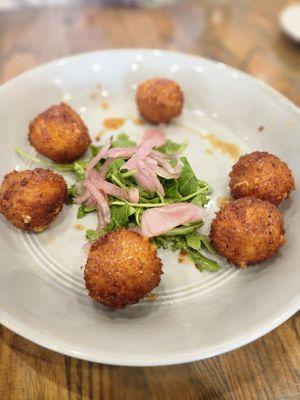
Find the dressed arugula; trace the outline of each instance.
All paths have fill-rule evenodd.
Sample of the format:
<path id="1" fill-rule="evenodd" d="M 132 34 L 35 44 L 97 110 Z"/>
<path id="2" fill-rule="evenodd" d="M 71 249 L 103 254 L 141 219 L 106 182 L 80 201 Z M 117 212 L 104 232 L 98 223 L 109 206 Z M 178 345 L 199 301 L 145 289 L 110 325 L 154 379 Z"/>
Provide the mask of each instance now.
<path id="1" fill-rule="evenodd" d="M 113 184 L 124 190 L 138 189 L 139 199 L 136 203 L 119 199 L 109 194 L 108 201 L 110 212 L 110 221 L 100 232 L 92 229 L 86 230 L 86 236 L 91 242 L 95 242 L 100 236 L 123 227 L 135 226 L 139 228 L 141 224 L 141 218 L 146 209 L 157 207 L 162 207 L 170 204 L 187 202 L 203 207 L 208 203 L 210 194 L 212 190 L 208 183 L 197 178 L 186 157 L 181 156 L 180 161 L 182 168 L 180 175 L 174 179 L 159 178 L 165 194 L 164 198 L 155 192 L 147 192 L 138 185 L 134 177 L 135 171 L 122 169 L 126 161 L 121 158 L 115 158 L 110 164 L 105 175 L 105 181 Z M 190 259 L 200 270 L 217 271 L 220 267 L 216 262 L 202 253 L 213 254 L 214 250 L 210 244 L 208 237 L 200 233 L 199 230 L 203 224 L 203 221 L 182 225 L 170 230 L 166 233 L 150 239 L 159 248 L 185 252 Z M 77 182 L 69 187 L 66 202 L 73 205 L 75 198 L 79 195 L 77 187 L 85 178 L 85 173 L 89 160 L 82 160 L 67 164 L 57 164 L 32 157 L 17 147 L 16 151 L 22 156 L 27 158 L 36 163 L 43 164 L 56 170 L 72 172 L 75 176 Z M 186 145 L 167 140 L 164 145 L 155 149 L 160 153 L 169 155 L 182 153 Z M 110 142 L 110 148 L 125 148 L 138 146 L 124 132 Z M 96 212 L 96 207 L 83 204 L 78 207 L 77 218 L 84 218 L 88 213 Z M 97 155 L 103 147 L 91 145 L 89 149 L 90 159 Z M 98 161 L 96 169 L 100 169 L 105 160 Z"/>

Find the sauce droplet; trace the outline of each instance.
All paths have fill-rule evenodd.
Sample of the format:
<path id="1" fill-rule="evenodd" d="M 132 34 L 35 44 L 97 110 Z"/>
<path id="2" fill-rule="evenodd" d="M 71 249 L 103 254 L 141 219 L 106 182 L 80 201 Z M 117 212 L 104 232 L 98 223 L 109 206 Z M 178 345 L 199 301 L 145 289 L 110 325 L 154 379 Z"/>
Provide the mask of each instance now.
<path id="1" fill-rule="evenodd" d="M 241 153 L 239 146 L 233 143 L 223 141 L 212 134 L 206 134 L 208 135 L 203 135 L 204 140 L 208 140 L 213 148 L 217 149 L 223 153 L 229 155 L 233 161 L 235 161 L 240 157 Z"/>
<path id="2" fill-rule="evenodd" d="M 96 92 L 92 92 L 90 95 L 91 100 L 96 100 L 97 98 L 97 93 Z"/>
<path id="3" fill-rule="evenodd" d="M 100 107 L 103 109 L 108 109 L 109 108 L 109 104 L 107 102 L 103 101 L 100 103 Z"/>
<path id="4" fill-rule="evenodd" d="M 124 124 L 125 120 L 124 118 L 108 118 L 103 121 L 103 123 L 104 127 L 111 130 L 115 130 L 119 128 Z"/>
<path id="5" fill-rule="evenodd" d="M 74 227 L 75 229 L 80 231 L 85 230 L 85 227 L 83 225 L 79 224 L 75 224 Z"/>

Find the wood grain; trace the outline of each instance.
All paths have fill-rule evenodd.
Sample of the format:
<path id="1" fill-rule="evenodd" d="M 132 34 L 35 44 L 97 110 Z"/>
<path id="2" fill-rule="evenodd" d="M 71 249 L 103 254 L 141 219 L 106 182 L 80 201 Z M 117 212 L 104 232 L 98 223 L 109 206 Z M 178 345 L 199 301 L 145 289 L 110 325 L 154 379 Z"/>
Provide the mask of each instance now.
<path id="1" fill-rule="evenodd" d="M 47 61 L 73 53 L 106 48 L 143 47 L 173 49 L 201 55 L 235 66 L 264 80 L 283 93 L 300 106 L 300 47 L 282 35 L 278 25 L 278 13 L 283 6 L 294 1 L 264 0 L 183 1 L 172 6 L 159 9 L 116 8 L 100 6 L 100 1 L 77 1 L 64 7 L 36 8 L 24 7 L 0 11 L 0 81 L 3 82 L 24 71 Z M 11 400 L 27 399 L 32 400 L 48 399 L 71 400 L 84 399 L 133 400 L 147 399 L 244 400 L 300 400 L 300 315 L 299 313 L 282 326 L 254 343 L 227 354 L 204 361 L 177 366 L 149 368 L 130 368 L 101 365 L 73 359 L 42 348 L 24 339 L 5 328 L 0 328 L 0 399 Z M 16 6 L 24 2 L 15 0 Z"/>

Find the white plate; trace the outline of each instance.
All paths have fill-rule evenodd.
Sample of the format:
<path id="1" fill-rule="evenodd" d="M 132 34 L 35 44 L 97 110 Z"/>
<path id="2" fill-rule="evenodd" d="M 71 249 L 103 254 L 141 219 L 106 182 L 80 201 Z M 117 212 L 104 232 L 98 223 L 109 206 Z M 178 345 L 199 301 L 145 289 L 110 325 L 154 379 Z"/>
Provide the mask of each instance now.
<path id="1" fill-rule="evenodd" d="M 298 230 L 300 223 L 299 190 L 282 207 L 285 217 L 288 243 L 275 259 L 242 272 L 220 260 L 223 270 L 216 273 L 200 273 L 192 264 L 178 264 L 176 255 L 166 252 L 161 253 L 164 264 L 164 274 L 155 301 L 147 300 L 121 311 L 112 312 L 94 304 L 88 298 L 84 287 L 82 267 L 86 261 L 82 248 L 85 232 L 74 230 L 76 207 L 66 207 L 50 229 L 39 235 L 28 234 L 14 228 L 1 216 L 0 258 L 1 262 L 0 285 L 1 323 L 25 337 L 41 345 L 68 355 L 97 362 L 124 365 L 157 365 L 181 363 L 213 356 L 234 349 L 251 341 L 270 331 L 288 318 L 300 308 L 300 237 Z M 133 120 L 137 115 L 134 98 L 136 85 L 148 77 L 163 76 L 177 80 L 184 90 L 186 99 L 183 115 L 167 128 L 167 135 L 177 141 L 190 140 L 186 153 L 199 177 L 208 180 L 215 190 L 207 214 L 208 223 L 216 207 L 217 197 L 227 193 L 228 173 L 233 162 L 227 155 L 214 150 L 213 155 L 206 152 L 211 144 L 202 135 L 213 134 L 222 140 L 237 143 L 241 151 L 266 150 L 276 154 L 288 162 L 299 184 L 299 141 L 300 111 L 284 97 L 257 80 L 227 66 L 194 56 L 156 50 L 117 50 L 82 54 L 50 63 L 20 76 L 0 88 L 1 151 L 0 168 L 1 175 L 15 168 L 34 167 L 31 163 L 24 162 L 13 152 L 16 145 L 34 153 L 27 140 L 28 123 L 35 115 L 51 105 L 64 100 L 80 112 L 89 127 L 92 138 L 100 130 L 103 119 L 109 116 L 127 117 L 123 130 L 139 140 L 146 126 L 135 125 Z M 87 228 L 95 225 L 95 215 L 90 215 L 81 221 Z M 108 109 L 99 107 L 103 99 L 110 105 Z"/>

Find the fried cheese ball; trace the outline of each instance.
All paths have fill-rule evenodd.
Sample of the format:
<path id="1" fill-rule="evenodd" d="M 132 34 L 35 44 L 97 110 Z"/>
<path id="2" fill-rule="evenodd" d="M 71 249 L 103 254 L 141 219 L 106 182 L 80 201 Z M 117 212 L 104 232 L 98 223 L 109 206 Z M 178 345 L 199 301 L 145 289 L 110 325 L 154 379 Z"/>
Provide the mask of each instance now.
<path id="1" fill-rule="evenodd" d="M 91 247 L 85 268 L 84 275 L 86 286 L 90 297 L 108 307 L 115 309 L 123 308 L 127 305 L 133 304 L 138 302 L 153 289 L 159 285 L 162 272 L 162 264 L 160 259 L 158 258 L 155 246 L 146 238 L 135 232 L 125 229 L 111 232 L 102 237 Z"/>
<path id="2" fill-rule="evenodd" d="M 295 182 L 292 173 L 287 164 L 274 155 L 264 152 L 255 151 L 255 152 L 241 156 L 237 163 L 233 167 L 229 175 L 230 177 L 230 182 L 229 184 L 232 196 L 237 199 L 243 197 L 254 197 L 268 201 L 275 205 L 279 205 L 284 200 L 289 197 L 290 193 L 295 189 Z"/>
<path id="3" fill-rule="evenodd" d="M 43 155 L 56 163 L 66 163 L 74 161 L 84 154 L 91 142 L 87 127 L 79 116 L 71 107 L 64 103 L 59 105 L 55 105 L 38 115 L 29 125 L 29 141 L 36 150 Z"/>
<path id="4" fill-rule="evenodd" d="M 15 227 L 28 231 L 39 232 L 47 228 L 59 213 L 63 206 L 67 191 L 67 186 L 63 177 L 49 170 L 38 168 L 33 170 L 15 171 L 11 172 L 5 176 L 0 189 L 0 211 Z"/>
<path id="5" fill-rule="evenodd" d="M 218 253 L 237 266 L 244 268 L 248 265 L 257 263 L 268 259 L 274 256 L 285 241 L 284 221 L 282 216 L 275 206 L 268 202 L 253 198 L 247 198 L 239 199 L 225 204 L 216 215 L 215 219 L 211 222 L 210 239 L 213 246 Z"/>
<path id="6" fill-rule="evenodd" d="M 177 83 L 171 80 L 163 78 L 153 78 L 141 83 L 138 87 L 136 94 L 136 100 L 140 114 L 149 122 L 157 124 L 169 122 L 173 118 L 178 116 L 182 111 L 184 100 L 183 92 Z"/>

